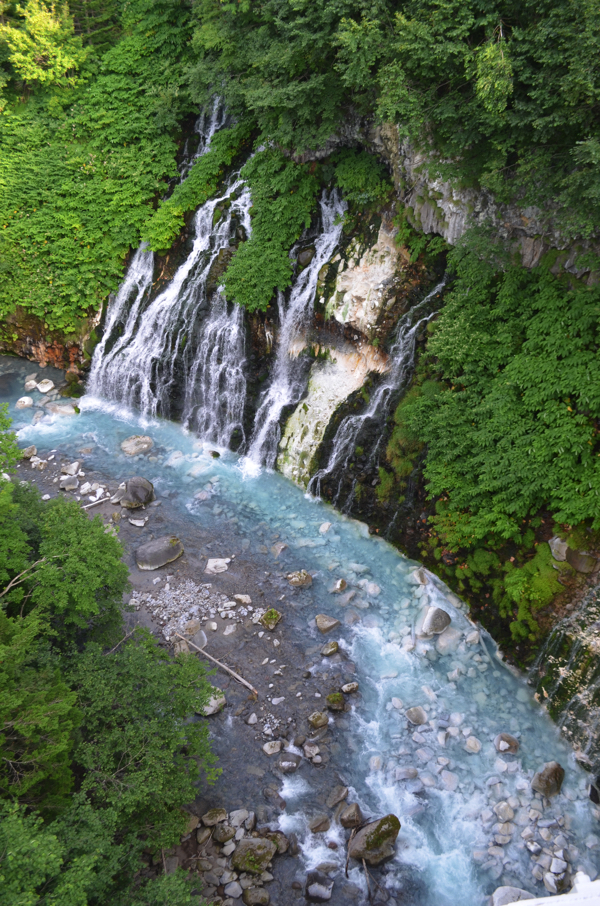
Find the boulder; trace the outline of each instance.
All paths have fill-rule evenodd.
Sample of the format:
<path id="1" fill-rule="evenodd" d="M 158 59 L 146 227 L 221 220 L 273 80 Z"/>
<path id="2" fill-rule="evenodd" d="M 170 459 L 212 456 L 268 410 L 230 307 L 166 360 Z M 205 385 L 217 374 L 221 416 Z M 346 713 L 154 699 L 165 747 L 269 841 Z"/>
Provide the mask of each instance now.
<path id="1" fill-rule="evenodd" d="M 565 562 L 568 548 L 567 542 L 556 536 L 552 537 L 548 543 L 553 557 L 556 561 Z"/>
<path id="2" fill-rule="evenodd" d="M 327 832 L 330 828 L 330 818 L 326 815 L 318 815 L 309 821 L 309 827 L 312 833 L 323 833 Z"/>
<path id="3" fill-rule="evenodd" d="M 66 463 L 62 464 L 61 469 L 61 473 L 68 476 L 76 476 L 80 469 L 80 461 L 75 461 L 71 463 Z"/>
<path id="4" fill-rule="evenodd" d="M 290 841 L 286 835 L 282 832 L 277 830 L 261 834 L 263 836 L 275 844 L 278 854 L 284 854 L 289 849 Z"/>
<path id="5" fill-rule="evenodd" d="M 28 396 L 24 396 L 19 398 L 15 404 L 15 408 L 19 410 L 29 408 L 33 406 L 33 399 Z"/>
<path id="6" fill-rule="evenodd" d="M 277 754 L 281 751 L 283 744 L 281 740 L 272 740 L 265 743 L 262 748 L 266 755 L 270 756 L 276 754 Z"/>
<path id="7" fill-rule="evenodd" d="M 313 870 L 307 873 L 305 892 L 306 899 L 310 902 L 324 902 L 331 899 L 334 881 L 318 870 Z"/>
<path id="8" fill-rule="evenodd" d="M 358 827 L 363 821 L 362 813 L 358 804 L 352 803 L 343 810 L 340 816 L 340 822 L 342 826 L 347 829 Z"/>
<path id="9" fill-rule="evenodd" d="M 545 763 L 543 769 L 535 774 L 531 783 L 532 789 L 549 798 L 559 793 L 565 776 L 565 771 L 559 763 L 554 762 Z"/>
<path id="10" fill-rule="evenodd" d="M 199 847 L 203 846 L 211 837 L 212 831 L 210 826 L 205 826 L 197 830 L 196 837 Z M 205 869 L 210 871 L 210 868 Z"/>
<path id="11" fill-rule="evenodd" d="M 327 706 L 329 710 L 336 711 L 344 711 L 346 703 L 343 694 L 340 692 L 335 692 L 330 694 L 326 698 Z"/>
<path id="12" fill-rule="evenodd" d="M 243 889 L 237 880 L 235 880 L 225 885 L 224 890 L 225 896 L 235 899 L 239 898 L 243 894 Z"/>
<path id="13" fill-rule="evenodd" d="M 231 861 L 233 869 L 239 872 L 247 872 L 253 874 L 260 874 L 265 870 L 277 851 L 277 847 L 271 840 L 264 838 L 251 838 L 245 837 L 240 840 L 234 853 L 232 854 Z"/>
<path id="14" fill-rule="evenodd" d="M 535 899 L 534 895 L 522 889 L 510 886 L 502 886 L 495 890 L 491 897 L 491 902 L 490 906 L 505 906 L 525 900 Z"/>
<path id="15" fill-rule="evenodd" d="M 321 633 L 326 634 L 340 626 L 340 621 L 330 616 L 323 614 L 318 614 L 315 619 L 317 627 Z"/>
<path id="16" fill-rule="evenodd" d="M 344 591 L 347 587 L 347 583 L 345 579 L 341 578 L 335 582 L 333 586 L 330 590 L 330 593 L 334 594 L 338 594 Z"/>
<path id="17" fill-rule="evenodd" d="M 519 742 L 515 737 L 508 733 L 502 732 L 495 737 L 494 744 L 497 751 L 504 754 L 516 754 L 519 749 Z"/>
<path id="18" fill-rule="evenodd" d="M 342 685 L 341 690 L 343 693 L 350 694 L 358 692 L 359 688 L 358 682 L 353 681 Z"/>
<path id="19" fill-rule="evenodd" d="M 227 818 L 227 813 L 225 809 L 221 808 L 213 808 L 203 815 L 201 819 L 204 826 L 207 827 L 213 827 L 222 822 L 225 822 Z"/>
<path id="20" fill-rule="evenodd" d="M 128 509 L 136 509 L 147 505 L 155 499 L 154 488 L 153 484 L 143 477 L 135 476 L 127 481 L 125 492 L 122 496 L 120 502 L 122 506 Z"/>
<path id="21" fill-rule="evenodd" d="M 133 435 L 122 442 L 120 446 L 122 451 L 129 456 L 144 454 L 150 451 L 153 446 L 153 442 L 152 437 L 140 435 Z"/>
<path id="22" fill-rule="evenodd" d="M 591 555 L 586 552 L 574 550 L 568 548 L 566 552 L 566 560 L 576 571 L 584 573 L 591 573 L 598 566 L 598 562 L 597 558 Z"/>
<path id="23" fill-rule="evenodd" d="M 44 379 L 37 384 L 37 389 L 40 393 L 45 394 L 49 392 L 54 389 L 54 382 L 49 379 Z"/>
<path id="24" fill-rule="evenodd" d="M 371 822 L 359 831 L 350 842 L 348 848 L 349 856 L 359 861 L 365 860 L 369 865 L 376 865 L 393 856 L 395 852 L 395 842 L 401 826 L 398 818 L 394 814 L 389 814 L 378 820 Z"/>
<path id="25" fill-rule="evenodd" d="M 35 379 L 30 379 L 25 382 L 24 388 L 27 393 L 31 392 L 36 389 L 37 389 L 37 383 Z"/>
<path id="26" fill-rule="evenodd" d="M 22 451 L 22 458 L 28 460 L 37 455 L 37 449 L 34 445 L 30 445 Z"/>
<path id="27" fill-rule="evenodd" d="M 301 756 L 293 753 L 284 752 L 281 756 L 278 762 L 278 766 L 282 773 L 294 773 L 297 769 L 301 761 Z"/>
<path id="28" fill-rule="evenodd" d="M 407 719 L 414 725 L 418 726 L 427 723 L 427 716 L 425 710 L 420 706 L 415 706 L 407 709 L 406 714 Z"/>
<path id="29" fill-rule="evenodd" d="M 46 411 L 54 415 L 63 416 L 72 416 L 76 415 L 78 410 L 70 403 L 48 402 L 50 403 L 45 404 Z"/>
<path id="30" fill-rule="evenodd" d="M 217 842 L 223 844 L 235 837 L 236 829 L 224 822 L 216 824 L 213 834 L 213 839 Z"/>
<path id="31" fill-rule="evenodd" d="M 309 715 L 308 720 L 310 726 L 314 729 L 319 729 L 328 725 L 329 718 L 327 714 L 323 712 L 315 711 Z"/>
<path id="32" fill-rule="evenodd" d="M 298 588 L 310 587 L 312 584 L 312 576 L 305 570 L 300 570 L 288 574 L 286 578 L 291 586 Z"/>
<path id="33" fill-rule="evenodd" d="M 261 887 L 249 887 L 244 890 L 242 897 L 242 902 L 247 906 L 267 906 L 270 902 L 270 896 L 267 890 Z"/>
<path id="34" fill-rule="evenodd" d="M 332 640 L 322 647 L 320 654 L 324 657 L 330 657 L 338 653 L 339 649 L 339 645 L 337 641 Z"/>
<path id="35" fill-rule="evenodd" d="M 222 690 L 216 687 L 211 687 L 212 691 L 209 700 L 201 713 L 205 717 L 207 717 L 215 714 L 222 710 L 226 703 L 226 698 Z"/>
<path id="36" fill-rule="evenodd" d="M 347 797 L 348 793 L 348 789 L 346 786 L 338 785 L 333 788 L 327 797 L 326 804 L 328 808 L 332 809 Z"/>
<path id="37" fill-rule="evenodd" d="M 158 538 L 139 547 L 136 552 L 136 562 L 139 569 L 144 570 L 153 570 L 158 569 L 179 558 L 184 552 L 183 544 L 175 535 L 166 535 Z"/>
<path id="38" fill-rule="evenodd" d="M 427 635 L 438 634 L 443 632 L 451 623 L 451 618 L 447 612 L 440 608 L 431 605 L 428 611 L 423 622 L 422 628 L 422 632 Z"/>

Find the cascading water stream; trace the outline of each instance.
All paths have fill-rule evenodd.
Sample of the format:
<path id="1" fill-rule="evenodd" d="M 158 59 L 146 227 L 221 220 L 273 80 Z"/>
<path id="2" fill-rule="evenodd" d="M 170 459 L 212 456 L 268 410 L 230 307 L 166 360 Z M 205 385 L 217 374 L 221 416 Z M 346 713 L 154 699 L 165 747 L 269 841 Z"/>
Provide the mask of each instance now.
<path id="1" fill-rule="evenodd" d="M 322 231 L 316 243 L 315 254 L 309 265 L 301 272 L 292 289 L 288 305 L 284 308 L 281 294 L 279 299 L 280 333 L 271 382 L 261 401 L 255 418 L 254 427 L 246 459 L 254 465 L 274 469 L 280 437 L 280 420 L 283 410 L 299 401 L 305 389 L 301 364 L 291 354 L 293 343 L 301 338 L 309 323 L 313 308 L 319 271 L 330 258 L 339 241 L 342 228 L 342 216 L 347 206 L 334 189 L 331 193 L 324 192 L 320 203 L 322 223 Z"/>
<path id="2" fill-rule="evenodd" d="M 417 332 L 422 324 L 431 318 L 434 311 L 419 317 L 427 308 L 432 299 L 439 295 L 445 284 L 445 277 L 425 298 L 404 315 L 399 324 L 395 340 L 390 352 L 391 367 L 372 394 L 365 410 L 357 415 L 347 416 L 341 423 L 334 438 L 331 452 L 327 464 L 312 477 L 307 489 L 309 493 L 320 496 L 322 480 L 342 472 L 333 504 L 338 506 L 343 482 L 343 475 L 354 452 L 361 432 L 368 421 L 374 421 L 383 424 L 388 417 L 390 408 L 397 394 L 405 384 L 413 365 Z M 348 508 L 353 499 L 356 480 L 355 478 L 344 508 Z M 376 457 L 382 434 L 370 454 L 371 462 Z"/>
<path id="3" fill-rule="evenodd" d="M 130 313 L 121 336 L 107 353 L 108 341 L 98 348 L 90 378 L 89 393 L 139 409 L 145 417 L 170 416 L 182 411 L 184 421 L 191 427 L 207 431 L 207 438 L 219 442 L 230 439 L 234 430 L 240 427 L 245 393 L 243 336 L 240 312 L 235 310 L 228 316 L 226 304 L 216 289 L 211 301 L 207 286 L 213 266 L 223 249 L 228 249 L 238 223 L 250 234 L 250 193 L 240 180 L 233 180 L 223 196 L 208 201 L 195 214 L 195 238 L 190 253 L 169 284 L 142 312 L 142 296 L 138 294 L 138 306 Z M 120 317 L 110 309 L 106 336 Z M 214 227 L 215 209 L 221 205 L 226 211 Z M 119 312 L 125 307 L 128 300 L 119 298 Z M 209 314 L 203 319 L 199 316 L 210 307 Z M 224 394 L 232 399 L 219 399 Z"/>

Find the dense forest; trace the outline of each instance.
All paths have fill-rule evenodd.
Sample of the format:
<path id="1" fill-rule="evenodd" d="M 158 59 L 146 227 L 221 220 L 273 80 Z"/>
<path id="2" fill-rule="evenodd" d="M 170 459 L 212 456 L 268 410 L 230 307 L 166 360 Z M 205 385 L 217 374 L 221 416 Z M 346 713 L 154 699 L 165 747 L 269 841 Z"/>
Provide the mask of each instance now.
<path id="1" fill-rule="evenodd" d="M 387 166 L 357 140 L 359 122 L 394 123 L 401 139 L 426 152 L 423 165 L 432 175 L 489 193 L 498 204 L 536 209 L 554 248 L 575 248 L 581 268 L 576 274 L 558 270 L 554 250 L 528 271 L 489 229 L 469 230 L 455 248 L 422 236 L 396 207 L 398 238 L 420 262 L 442 254 L 452 280 L 439 317 L 432 323 L 412 387 L 398 406 L 377 493 L 381 501 L 400 500 L 417 462 L 434 508 L 427 554 L 462 592 L 491 594 L 490 604 L 516 642 L 540 638 L 535 614 L 562 589 L 547 553 L 535 549 L 543 521 L 581 546 L 596 544 L 600 527 L 600 289 L 595 251 L 600 221 L 600 7 L 592 0 L 244 0 L 78 0 L 68 3 L 0 0 L 0 339 L 9 341 L 18 317 L 32 317 L 66 337 L 75 334 L 119 286 L 128 254 L 143 241 L 160 254 L 170 249 L 191 212 L 215 193 L 235 165 L 252 190 L 252 236 L 239 244 L 223 277 L 227 298 L 260 313 L 292 282 L 291 247 L 311 223 L 321 187 L 336 184 L 348 200 L 347 235 L 364 214 L 398 203 Z M 180 834 L 199 768 L 214 772 L 205 729 L 183 721 L 206 701 L 208 683 L 193 657 L 166 658 L 150 636 L 140 632 L 125 640 L 120 605 L 127 582 L 118 541 L 68 502 L 44 504 L 34 491 L 14 484 L 0 488 L 0 850 L 15 854 L 0 864 L 0 903 L 183 905 L 193 900 L 178 874 L 133 885 L 143 852 L 156 853 Z M 181 182 L 177 167 L 196 115 L 222 98 L 229 120 Z M 4 422 L 0 471 L 10 470 L 18 454 Z"/>

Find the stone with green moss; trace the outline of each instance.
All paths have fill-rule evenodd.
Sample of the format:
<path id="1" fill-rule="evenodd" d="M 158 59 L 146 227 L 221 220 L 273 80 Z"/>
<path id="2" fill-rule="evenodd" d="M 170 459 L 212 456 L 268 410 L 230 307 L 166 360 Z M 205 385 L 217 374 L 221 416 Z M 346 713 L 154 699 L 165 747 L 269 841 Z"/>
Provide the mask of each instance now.
<path id="1" fill-rule="evenodd" d="M 326 699 L 328 708 L 334 711 L 343 711 L 345 708 L 345 698 L 341 692 L 336 692 L 328 695 Z"/>
<path id="2" fill-rule="evenodd" d="M 330 657 L 338 653 L 339 649 L 339 645 L 337 641 L 331 641 L 325 644 L 321 650 L 321 655 L 324 657 Z"/>
<path id="3" fill-rule="evenodd" d="M 350 857 L 359 861 L 365 860 L 369 865 L 376 865 L 387 859 L 391 858 L 395 853 L 395 842 L 401 826 L 399 819 L 394 814 L 390 814 L 368 824 L 358 832 L 349 844 L 348 850 Z"/>
<path id="4" fill-rule="evenodd" d="M 262 615 L 260 622 L 266 629 L 270 631 L 274 629 L 282 618 L 282 614 L 275 609 L 271 608 Z"/>
<path id="5" fill-rule="evenodd" d="M 264 838 L 243 838 L 238 844 L 236 849 L 232 856 L 232 867 L 239 872 L 248 872 L 254 874 L 260 874 L 265 870 L 277 851 L 277 847 L 272 840 Z"/>

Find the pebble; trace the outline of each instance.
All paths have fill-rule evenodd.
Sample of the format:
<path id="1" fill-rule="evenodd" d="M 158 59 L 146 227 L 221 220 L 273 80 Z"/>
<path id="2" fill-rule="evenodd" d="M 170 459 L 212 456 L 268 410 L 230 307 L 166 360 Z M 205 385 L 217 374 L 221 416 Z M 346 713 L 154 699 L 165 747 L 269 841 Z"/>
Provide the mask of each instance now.
<path id="1" fill-rule="evenodd" d="M 262 748 L 265 753 L 269 756 L 279 753 L 281 751 L 283 744 L 281 740 L 273 740 L 265 743 Z"/>
<path id="2" fill-rule="evenodd" d="M 482 745 L 480 741 L 474 736 L 469 736 L 466 740 L 465 749 L 468 753 L 477 754 L 481 751 Z"/>

